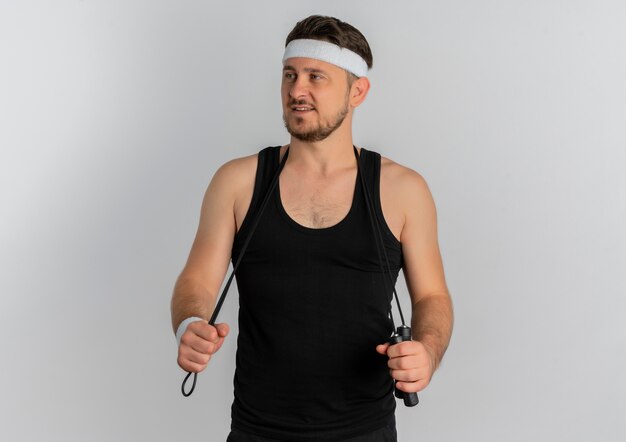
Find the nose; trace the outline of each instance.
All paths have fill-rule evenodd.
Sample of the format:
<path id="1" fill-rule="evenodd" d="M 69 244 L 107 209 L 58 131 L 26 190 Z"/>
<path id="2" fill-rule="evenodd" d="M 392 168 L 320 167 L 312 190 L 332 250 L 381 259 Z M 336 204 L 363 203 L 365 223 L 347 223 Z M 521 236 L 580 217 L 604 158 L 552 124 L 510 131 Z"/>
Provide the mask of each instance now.
<path id="1" fill-rule="evenodd" d="M 305 76 L 298 76 L 293 82 L 289 89 L 289 93 L 290 97 L 296 100 L 308 97 L 308 86 Z"/>

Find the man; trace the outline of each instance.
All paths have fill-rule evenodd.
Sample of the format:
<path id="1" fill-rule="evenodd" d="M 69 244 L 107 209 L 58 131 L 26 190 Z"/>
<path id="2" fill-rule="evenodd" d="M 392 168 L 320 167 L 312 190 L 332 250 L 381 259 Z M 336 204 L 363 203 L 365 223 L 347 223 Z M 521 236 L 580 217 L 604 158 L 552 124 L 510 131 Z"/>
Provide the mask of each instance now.
<path id="1" fill-rule="evenodd" d="M 219 168 L 207 189 L 202 206 L 199 227 L 186 265 L 176 283 L 172 300 L 172 323 L 179 339 L 178 362 L 183 369 L 195 373 L 204 370 L 229 333 L 228 324 L 207 324 L 230 261 L 238 258 L 274 176 L 283 167 L 236 274 L 240 299 L 239 330 L 230 441 L 311 440 L 396 441 L 394 385 L 405 393 L 422 391 L 428 384 L 448 345 L 452 327 L 452 310 L 438 245 L 435 206 L 425 180 L 417 173 L 369 150 L 353 147 L 352 122 L 354 110 L 365 100 L 370 86 L 366 73 L 372 65 L 372 53 L 363 35 L 351 25 L 331 17 L 311 16 L 297 24 L 287 38 L 281 89 L 284 123 L 291 136 L 290 144 L 265 148 L 255 155 L 233 160 Z M 402 267 L 412 302 L 412 340 L 391 345 L 387 342 L 394 326 L 390 319 L 391 287 Z M 382 244 L 377 242 L 370 216 L 373 212 L 381 228 Z M 380 251 L 383 245 L 390 265 L 382 272 Z"/>

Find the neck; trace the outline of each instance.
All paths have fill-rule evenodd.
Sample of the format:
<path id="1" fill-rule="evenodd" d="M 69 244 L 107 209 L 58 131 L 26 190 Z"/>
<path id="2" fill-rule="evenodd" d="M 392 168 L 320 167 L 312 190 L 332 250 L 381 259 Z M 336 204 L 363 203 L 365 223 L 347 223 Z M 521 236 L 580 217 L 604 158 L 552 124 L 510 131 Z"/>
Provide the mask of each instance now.
<path id="1" fill-rule="evenodd" d="M 305 142 L 292 137 L 289 146 L 289 156 L 287 163 L 290 167 L 295 169 L 304 173 L 312 173 L 316 175 L 325 176 L 330 175 L 339 170 L 344 170 L 348 168 L 356 167 L 355 158 L 353 148 L 353 141 L 351 131 L 347 132 L 337 130 L 324 140 L 317 142 Z"/>

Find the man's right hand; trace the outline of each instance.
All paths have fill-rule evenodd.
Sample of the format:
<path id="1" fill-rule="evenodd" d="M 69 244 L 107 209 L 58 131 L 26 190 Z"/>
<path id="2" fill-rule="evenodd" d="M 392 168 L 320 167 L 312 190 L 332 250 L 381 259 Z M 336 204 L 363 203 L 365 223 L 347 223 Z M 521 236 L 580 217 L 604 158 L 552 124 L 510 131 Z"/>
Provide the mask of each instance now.
<path id="1" fill-rule="evenodd" d="M 205 369 L 212 355 L 218 351 L 222 345 L 229 331 L 229 326 L 225 323 L 216 324 L 212 326 L 205 321 L 197 321 L 189 324 L 182 336 L 178 351 L 178 363 L 181 368 L 189 372 L 198 373 Z"/>

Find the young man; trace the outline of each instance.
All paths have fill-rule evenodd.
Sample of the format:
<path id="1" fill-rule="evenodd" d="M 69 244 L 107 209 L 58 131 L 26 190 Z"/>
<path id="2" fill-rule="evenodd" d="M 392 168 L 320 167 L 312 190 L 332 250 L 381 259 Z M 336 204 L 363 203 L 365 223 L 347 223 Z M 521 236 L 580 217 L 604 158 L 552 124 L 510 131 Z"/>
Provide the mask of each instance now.
<path id="1" fill-rule="evenodd" d="M 452 309 L 438 244 L 435 206 L 426 182 L 418 173 L 366 149 L 353 147 L 352 122 L 354 110 L 365 100 L 370 86 L 366 73 L 372 65 L 372 53 L 363 35 L 351 25 L 331 17 L 312 16 L 298 23 L 287 38 L 281 87 L 284 123 L 291 136 L 290 144 L 265 148 L 255 155 L 233 160 L 220 167 L 209 185 L 202 206 L 199 227 L 186 265 L 176 283 L 172 300 L 172 323 L 179 339 L 178 362 L 183 369 L 195 373 L 203 371 L 228 334 L 228 324 L 207 324 L 230 261 L 238 258 L 272 180 L 281 163 L 285 163 L 236 274 L 240 300 L 239 329 L 230 441 L 308 440 L 369 441 L 396 441 L 394 385 L 403 392 L 419 392 L 427 386 L 448 345 L 452 327 Z M 391 345 L 387 342 L 394 326 L 389 316 L 392 292 L 390 277 L 394 283 L 402 267 L 412 302 L 412 340 Z M 371 209 L 378 220 L 391 274 L 381 271 L 381 245 L 376 240 Z M 374 204 L 368 205 L 368 191 Z"/>

